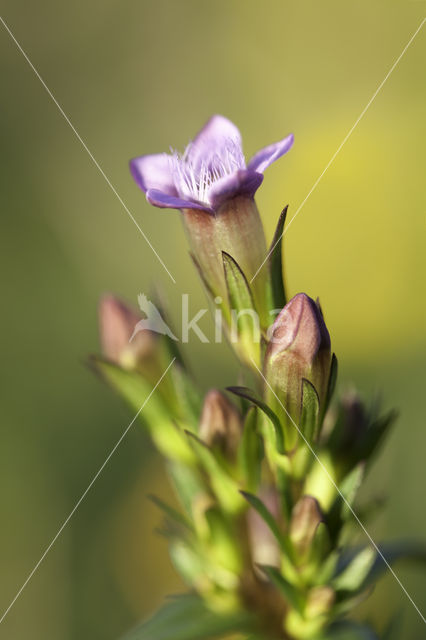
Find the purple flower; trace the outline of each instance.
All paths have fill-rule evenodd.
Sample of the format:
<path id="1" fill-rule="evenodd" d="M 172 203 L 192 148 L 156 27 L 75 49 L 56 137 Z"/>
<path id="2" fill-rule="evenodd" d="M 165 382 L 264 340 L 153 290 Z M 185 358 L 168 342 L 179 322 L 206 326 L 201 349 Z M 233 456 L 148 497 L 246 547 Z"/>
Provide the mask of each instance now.
<path id="1" fill-rule="evenodd" d="M 266 168 L 289 150 L 293 143 L 293 134 L 258 151 L 246 165 L 242 147 L 241 135 L 236 126 L 223 116 L 214 115 L 181 154 L 175 152 L 141 156 L 130 161 L 130 168 L 133 176 L 137 183 L 146 194 L 147 199 L 151 204 L 163 208 L 188 209 L 199 209 L 212 213 L 217 211 L 226 201 L 238 196 L 253 197 L 263 179 L 263 173 Z"/>

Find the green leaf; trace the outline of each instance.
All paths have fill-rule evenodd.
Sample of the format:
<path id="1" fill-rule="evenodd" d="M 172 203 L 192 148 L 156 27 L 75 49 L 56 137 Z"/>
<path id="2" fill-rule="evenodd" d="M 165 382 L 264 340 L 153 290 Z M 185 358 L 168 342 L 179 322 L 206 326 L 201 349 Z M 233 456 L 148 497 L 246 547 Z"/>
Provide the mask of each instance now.
<path id="1" fill-rule="evenodd" d="M 167 461 L 167 470 L 171 480 L 172 485 L 187 515 L 192 519 L 192 507 L 194 499 L 197 495 L 205 489 L 205 482 L 196 466 L 192 467 L 171 461 Z"/>
<path id="2" fill-rule="evenodd" d="M 377 553 L 375 549 L 371 547 L 366 547 L 360 551 L 338 575 L 333 579 L 332 584 L 333 588 L 337 591 L 343 591 L 356 592 L 363 588 L 366 578 L 370 572 L 375 562 Z"/>
<path id="3" fill-rule="evenodd" d="M 335 500 L 326 518 L 328 528 L 330 532 L 333 541 L 335 542 L 345 521 L 352 515 L 351 508 L 363 478 L 364 477 L 365 467 L 364 463 L 359 463 L 355 468 L 350 471 L 339 485 L 339 489 L 340 493 L 336 496 Z"/>
<path id="4" fill-rule="evenodd" d="M 228 293 L 229 302 L 232 314 L 231 318 L 231 341 L 235 341 L 239 344 L 242 354 L 260 364 L 260 335 L 259 318 L 255 308 L 253 299 L 249 284 L 244 274 L 235 260 L 227 252 L 222 252 L 225 279 Z M 233 337 L 232 332 L 236 330 L 237 335 Z"/>
<path id="5" fill-rule="evenodd" d="M 278 417 L 269 407 L 269 406 L 256 396 L 255 392 L 246 387 L 232 386 L 227 388 L 227 390 L 235 395 L 239 396 L 246 399 L 259 408 L 269 418 L 273 425 L 275 430 L 276 442 L 277 449 L 279 453 L 283 454 L 285 450 L 284 447 L 284 436 L 280 421 Z"/>
<path id="6" fill-rule="evenodd" d="M 261 500 L 256 496 L 250 493 L 244 491 L 240 491 L 241 494 L 255 510 L 266 524 L 278 542 L 282 550 L 286 552 L 290 551 L 290 547 L 279 527 L 277 522 L 273 516 Z"/>
<path id="7" fill-rule="evenodd" d="M 284 280 L 283 275 L 282 252 L 282 241 L 284 228 L 288 207 L 287 205 L 281 213 L 278 222 L 271 244 L 268 261 L 268 265 L 271 281 L 271 291 L 272 299 L 271 303 L 272 309 L 282 309 L 286 303 L 286 297 Z"/>
<path id="8" fill-rule="evenodd" d="M 301 414 L 300 427 L 307 441 L 311 444 L 315 439 L 318 431 L 319 421 L 319 411 L 320 407 L 319 402 L 319 398 L 315 388 L 309 380 L 302 378 Z"/>
<path id="9" fill-rule="evenodd" d="M 187 529 L 193 532 L 193 528 L 191 524 L 184 515 L 166 503 L 158 497 L 154 495 L 149 495 L 148 497 L 160 510 L 164 512 L 166 516 L 175 522 Z"/>
<path id="10" fill-rule="evenodd" d="M 253 624 L 249 615 L 240 613 L 224 615 L 219 615 L 208 609 L 203 600 L 197 595 L 188 594 L 179 596 L 169 600 L 149 620 L 137 627 L 125 636 L 122 640 L 208 640 L 220 637 L 227 634 L 240 631 L 248 631 Z"/>
<path id="11" fill-rule="evenodd" d="M 242 438 L 238 452 L 238 463 L 245 481 L 245 485 L 252 491 L 256 489 L 260 481 L 261 464 L 264 454 L 262 440 L 257 430 L 257 422 L 258 416 L 256 407 L 252 406 L 248 411 L 245 420 Z"/>
<path id="12" fill-rule="evenodd" d="M 264 565 L 258 565 L 267 575 L 271 581 L 277 588 L 291 605 L 295 609 L 300 613 L 303 613 L 303 601 L 297 589 L 287 581 L 276 567 Z"/>
<path id="13" fill-rule="evenodd" d="M 229 513 L 235 514 L 241 511 L 244 507 L 244 502 L 241 497 L 236 483 L 233 479 L 221 465 L 219 461 L 215 456 L 211 449 L 194 434 L 186 430 L 185 432 L 197 457 L 207 473 L 212 488 L 223 508 Z"/>
<path id="14" fill-rule="evenodd" d="M 133 410 L 139 410 L 144 402 L 152 391 L 153 385 L 144 378 L 137 371 L 128 371 L 113 363 L 100 357 L 94 356 L 91 359 L 91 364 L 95 369 L 127 402 Z M 160 395 L 153 393 L 144 410 L 144 414 L 147 421 L 154 421 L 157 419 L 167 419 L 169 422 L 169 415 L 165 404 Z"/>
<path id="15" fill-rule="evenodd" d="M 192 380 L 179 363 L 171 368 L 170 374 L 175 393 L 179 400 L 179 411 L 183 419 L 187 422 L 191 423 L 194 430 L 198 429 L 199 418 L 201 413 L 202 403 L 202 399 L 198 390 L 195 386 Z"/>
<path id="16" fill-rule="evenodd" d="M 376 553 L 375 561 L 365 579 L 363 588 L 373 584 L 385 573 L 389 570 L 386 562 L 391 566 L 397 561 L 402 560 L 412 562 L 417 568 L 419 564 L 426 565 L 426 544 L 414 541 L 400 541 L 396 542 L 379 545 L 379 549 L 386 561 L 384 561 L 380 554 Z"/>
<path id="17" fill-rule="evenodd" d="M 326 412 L 330 405 L 335 389 L 337 380 L 338 372 L 338 361 L 336 356 L 333 352 L 331 361 L 329 378 L 325 400 L 321 412 L 321 421 L 324 416 Z"/>

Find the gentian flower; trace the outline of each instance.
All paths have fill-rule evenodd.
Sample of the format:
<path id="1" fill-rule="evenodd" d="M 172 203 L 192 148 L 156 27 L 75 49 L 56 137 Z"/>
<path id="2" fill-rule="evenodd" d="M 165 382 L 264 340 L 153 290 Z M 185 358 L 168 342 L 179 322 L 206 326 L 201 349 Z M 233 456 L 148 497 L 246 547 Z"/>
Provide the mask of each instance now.
<path id="1" fill-rule="evenodd" d="M 130 167 L 132 175 L 150 203 L 157 207 L 180 209 L 194 260 L 211 297 L 220 296 L 223 301 L 222 307 L 229 319 L 228 296 L 223 272 L 222 251 L 230 254 L 238 264 L 247 280 L 251 279 L 264 259 L 266 252 L 266 242 L 260 217 L 253 198 L 263 179 L 263 173 L 266 168 L 290 149 L 293 143 L 292 135 L 262 149 L 254 155 L 246 166 L 240 133 L 235 125 L 223 116 L 214 115 L 181 155 L 176 152 L 142 156 L 131 160 Z M 252 291 L 254 302 L 264 329 L 269 325 L 268 278 L 267 269 L 262 269 L 253 282 Z"/>
<path id="2" fill-rule="evenodd" d="M 217 212 L 226 201 L 238 196 L 253 197 L 262 182 L 264 170 L 289 150 L 293 143 L 293 134 L 258 151 L 246 166 L 240 133 L 236 126 L 223 116 L 214 115 L 182 153 L 145 155 L 131 160 L 130 167 L 134 179 L 145 193 L 148 201 L 157 207 L 180 209 L 198 209 L 211 213 Z"/>

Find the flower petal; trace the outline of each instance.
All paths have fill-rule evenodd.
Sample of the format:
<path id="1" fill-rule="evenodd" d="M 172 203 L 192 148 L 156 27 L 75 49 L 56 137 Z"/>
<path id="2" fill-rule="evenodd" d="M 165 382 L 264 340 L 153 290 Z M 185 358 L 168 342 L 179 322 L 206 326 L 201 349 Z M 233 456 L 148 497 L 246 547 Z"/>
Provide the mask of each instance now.
<path id="1" fill-rule="evenodd" d="M 191 143 L 190 148 L 190 153 L 191 161 L 195 164 L 206 159 L 216 154 L 220 156 L 223 154 L 223 150 L 229 146 L 230 140 L 240 150 L 242 150 L 242 142 L 241 135 L 237 127 L 229 120 L 223 116 L 219 115 L 213 115 L 207 122 Z"/>
<path id="2" fill-rule="evenodd" d="M 253 156 L 248 164 L 248 169 L 263 173 L 265 169 L 288 151 L 289 151 L 293 144 L 294 140 L 293 134 L 290 135 L 278 142 L 272 144 L 260 150 Z"/>
<path id="3" fill-rule="evenodd" d="M 165 192 L 155 189 L 147 189 L 146 196 L 148 202 L 155 206 L 162 208 L 185 209 L 201 209 L 210 213 L 213 211 L 209 207 L 191 200 L 186 200 L 179 197 L 173 196 Z"/>
<path id="4" fill-rule="evenodd" d="M 230 199 L 239 195 L 244 195 L 249 197 L 253 197 L 263 180 L 263 174 L 250 170 L 240 170 L 229 176 L 226 176 L 215 182 L 209 190 L 208 197 L 213 209 L 217 210 L 225 201 Z"/>
<path id="5" fill-rule="evenodd" d="M 162 191 L 167 194 L 177 196 L 176 188 L 175 187 L 171 167 L 171 157 L 165 153 L 146 155 L 135 158 L 130 161 L 130 170 L 137 184 L 146 193 L 149 189 L 154 189 Z"/>

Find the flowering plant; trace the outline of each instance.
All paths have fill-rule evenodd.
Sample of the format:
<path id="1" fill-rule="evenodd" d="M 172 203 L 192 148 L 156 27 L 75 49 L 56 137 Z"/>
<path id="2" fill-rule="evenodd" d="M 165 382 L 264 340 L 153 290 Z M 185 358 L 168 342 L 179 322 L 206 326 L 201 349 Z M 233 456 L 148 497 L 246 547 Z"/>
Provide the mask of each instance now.
<path id="1" fill-rule="evenodd" d="M 100 321 L 103 356 L 92 359 L 99 372 L 139 413 L 164 459 L 182 508 L 177 510 L 155 498 L 164 513 L 172 560 L 191 591 L 169 601 L 151 620 L 129 633 L 134 640 L 195 640 L 235 637 L 251 640 L 324 640 L 377 638 L 372 629 L 347 617 L 354 607 L 370 593 L 374 583 L 398 556 L 424 557 L 424 549 L 416 544 L 377 546 L 357 514 L 356 494 L 395 416 L 394 412 L 381 414 L 376 407 L 366 407 L 355 392 L 334 398 L 338 364 L 319 303 L 302 292 L 287 300 L 284 284 L 281 243 L 287 210 L 283 210 L 269 253 L 254 196 L 263 179 L 263 171 L 292 147 L 292 135 L 259 151 L 246 166 L 238 130 L 227 119 L 215 115 L 182 154 L 142 156 L 131 161 L 131 172 L 153 206 L 181 209 L 194 261 L 209 296 L 222 306 L 225 324 L 238 335 L 231 343 L 253 384 L 209 391 L 203 400 L 178 351 L 172 331 L 160 336 L 150 327 L 134 334 L 140 316 L 114 297 L 106 296 L 100 304 Z M 367 544 L 359 546 L 351 542 L 354 520 L 366 536 Z M 390 639 L 392 628 L 381 637 Z M 237 313 L 236 328 L 230 320 Z M 252 318 L 259 318 L 255 332 Z"/>

